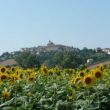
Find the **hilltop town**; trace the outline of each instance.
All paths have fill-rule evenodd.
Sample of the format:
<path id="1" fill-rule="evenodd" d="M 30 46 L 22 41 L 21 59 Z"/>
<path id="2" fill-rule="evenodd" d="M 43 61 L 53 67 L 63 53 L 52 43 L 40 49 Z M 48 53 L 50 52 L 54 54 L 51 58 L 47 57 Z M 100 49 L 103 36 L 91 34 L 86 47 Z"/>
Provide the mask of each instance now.
<path id="1" fill-rule="evenodd" d="M 107 60 L 107 62 L 110 58 L 110 48 L 106 48 L 102 49 L 103 48 L 90 49 L 86 48 L 86 47 L 82 49 L 79 49 L 72 46 L 68 46 L 60 44 L 56 44 L 49 40 L 49 43 L 48 41 L 47 45 L 31 47 L 22 48 L 18 51 L 10 52 L 12 53 L 6 52 L 4 52 L 0 57 L 0 65 L 14 65 L 18 63 L 13 59 L 19 59 L 18 57 L 23 53 L 29 53 L 35 55 L 41 64 L 45 64 L 49 66 L 51 65 L 52 66 L 58 65 L 61 66 L 63 65 L 65 67 L 77 67 L 82 64 L 94 64 L 94 63 Z M 26 57 L 23 58 L 26 59 Z M 21 59 L 23 59 L 22 57 Z"/>
<path id="2" fill-rule="evenodd" d="M 49 40 L 48 44 L 46 46 L 42 46 L 27 48 L 23 48 L 19 51 L 24 52 L 29 52 L 39 54 L 45 52 L 43 53 L 48 52 L 56 52 L 69 51 L 75 51 L 73 50 L 77 49 L 72 47 L 59 44 L 56 44 Z"/>

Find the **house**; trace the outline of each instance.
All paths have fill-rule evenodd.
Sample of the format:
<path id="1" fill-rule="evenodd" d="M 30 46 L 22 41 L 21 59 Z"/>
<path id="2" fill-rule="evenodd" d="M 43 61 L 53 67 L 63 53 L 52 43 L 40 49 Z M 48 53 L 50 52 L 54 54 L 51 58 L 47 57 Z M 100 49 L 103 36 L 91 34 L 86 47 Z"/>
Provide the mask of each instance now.
<path id="1" fill-rule="evenodd" d="M 106 48 L 102 49 L 102 51 L 108 54 L 110 54 L 110 48 Z"/>
<path id="2" fill-rule="evenodd" d="M 22 47 L 21 52 L 29 52 L 39 54 L 43 52 L 43 53 L 48 52 L 61 52 L 65 50 L 66 51 L 73 51 L 76 49 L 72 47 L 59 44 L 55 44 L 51 41 L 49 40 L 48 44 L 46 46 L 42 46 L 27 48 L 23 48 Z"/>

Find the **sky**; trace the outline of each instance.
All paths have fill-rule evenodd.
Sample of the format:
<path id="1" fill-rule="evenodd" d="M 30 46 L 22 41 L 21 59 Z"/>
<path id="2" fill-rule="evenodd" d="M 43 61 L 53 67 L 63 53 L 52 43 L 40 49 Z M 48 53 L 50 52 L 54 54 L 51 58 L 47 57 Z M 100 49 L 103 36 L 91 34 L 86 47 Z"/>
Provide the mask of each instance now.
<path id="1" fill-rule="evenodd" d="M 84 47 L 91 48 L 103 47 L 102 48 L 110 47 L 110 0 L 0 0 L 0 51 L 10 51 L 8 52 L 19 50 L 20 48 L 27 47 L 32 47 L 40 45 L 46 45 L 48 42 L 50 40 L 57 44 L 62 44 L 75 47 L 82 48 Z"/>

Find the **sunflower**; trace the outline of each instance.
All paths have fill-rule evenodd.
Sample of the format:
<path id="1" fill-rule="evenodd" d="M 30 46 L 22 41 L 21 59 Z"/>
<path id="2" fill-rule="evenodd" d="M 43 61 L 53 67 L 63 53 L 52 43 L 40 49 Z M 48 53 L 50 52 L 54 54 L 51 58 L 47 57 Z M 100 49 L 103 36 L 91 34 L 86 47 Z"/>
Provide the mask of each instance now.
<path id="1" fill-rule="evenodd" d="M 30 75 L 28 78 L 29 81 L 33 81 L 37 78 L 33 75 Z"/>
<path id="2" fill-rule="evenodd" d="M 4 83 L 1 79 L 0 81 L 0 85 L 2 85 Z"/>
<path id="3" fill-rule="evenodd" d="M 0 70 L 1 73 L 5 73 L 6 71 L 6 67 L 1 67 Z"/>
<path id="4" fill-rule="evenodd" d="M 18 78 L 17 74 L 10 74 L 9 79 L 10 77 L 10 83 L 13 84 L 18 80 L 19 80 L 19 76 Z"/>
<path id="5" fill-rule="evenodd" d="M 18 75 L 19 79 L 23 79 L 24 77 L 24 73 L 19 73 Z"/>
<path id="6" fill-rule="evenodd" d="M 42 75 L 48 75 L 48 68 L 46 66 L 42 66 L 40 71 Z"/>
<path id="7" fill-rule="evenodd" d="M 83 82 L 85 86 L 89 86 L 93 84 L 94 82 L 94 78 L 92 74 L 89 74 L 85 76 L 84 75 Z"/>
<path id="8" fill-rule="evenodd" d="M 100 71 L 103 71 L 104 70 L 104 66 L 103 65 L 99 65 L 99 67 L 98 67 Z"/>
<path id="9" fill-rule="evenodd" d="M 51 68 L 48 72 L 50 74 L 48 75 L 53 75 L 53 72 Z"/>
<path id="10" fill-rule="evenodd" d="M 15 67 L 11 67 L 11 71 L 14 73 L 16 70 L 16 68 Z"/>
<path id="11" fill-rule="evenodd" d="M 55 74 L 60 75 L 61 75 L 61 71 L 60 68 L 56 67 L 53 69 L 53 70 Z"/>
<path id="12" fill-rule="evenodd" d="M 10 74 L 11 72 L 9 70 L 5 73 Z"/>
<path id="13" fill-rule="evenodd" d="M 0 75 L 0 79 L 3 81 L 9 78 L 8 74 L 4 73 L 3 73 L 1 74 Z"/>
<path id="14" fill-rule="evenodd" d="M 78 85 L 76 84 L 81 84 L 82 80 L 81 77 L 77 77 L 73 80 L 73 84 Z"/>
<path id="15" fill-rule="evenodd" d="M 45 67 L 44 69 L 43 67 L 43 71 L 46 75 L 48 73 L 48 69 Z"/>
<path id="16" fill-rule="evenodd" d="M 2 90 L 2 97 L 5 99 L 10 99 L 11 97 L 11 93 L 5 88 L 3 92 Z"/>
<path id="17" fill-rule="evenodd" d="M 103 72 L 99 70 L 95 70 L 93 73 L 94 77 L 97 79 L 101 79 L 103 76 Z"/>
<path id="18" fill-rule="evenodd" d="M 89 67 L 88 69 L 87 67 L 85 70 L 85 73 L 89 73 L 90 71 Z"/>
<path id="19" fill-rule="evenodd" d="M 82 70 L 80 73 L 79 71 L 79 76 L 82 77 L 86 76 L 85 75 L 85 74 Z"/>

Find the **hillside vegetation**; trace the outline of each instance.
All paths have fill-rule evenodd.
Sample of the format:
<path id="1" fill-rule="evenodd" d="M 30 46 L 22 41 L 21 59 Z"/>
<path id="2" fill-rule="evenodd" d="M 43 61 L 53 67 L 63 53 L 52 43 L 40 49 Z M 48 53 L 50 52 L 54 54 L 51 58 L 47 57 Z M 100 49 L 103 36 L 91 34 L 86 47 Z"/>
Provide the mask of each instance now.
<path id="1" fill-rule="evenodd" d="M 65 50 L 61 51 L 57 51 L 53 52 L 55 51 L 45 52 L 41 52 L 38 54 L 37 54 L 33 52 L 28 51 L 24 52 L 18 51 L 13 53 L 9 53 L 7 52 L 3 53 L 0 57 L 0 61 L 3 61 L 9 59 L 15 59 L 21 67 L 26 68 L 35 66 L 33 67 L 40 67 L 41 64 L 43 64 L 49 67 L 49 68 L 53 67 L 57 67 L 55 66 L 62 68 L 83 68 L 93 64 L 101 62 L 110 60 L 110 55 L 104 52 L 100 49 L 96 51 L 95 49 L 90 49 L 84 48 L 81 50 L 77 48 L 72 51 L 67 51 Z M 92 62 L 87 63 L 88 58 L 89 59 L 92 59 Z"/>

